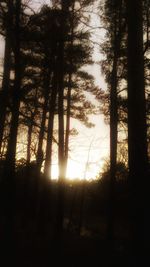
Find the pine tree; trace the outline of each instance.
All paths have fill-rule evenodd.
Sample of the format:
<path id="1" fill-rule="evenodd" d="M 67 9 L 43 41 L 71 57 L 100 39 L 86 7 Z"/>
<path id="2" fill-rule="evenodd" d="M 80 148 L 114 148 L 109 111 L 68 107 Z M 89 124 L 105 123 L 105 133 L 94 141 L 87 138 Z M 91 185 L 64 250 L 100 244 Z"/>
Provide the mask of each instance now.
<path id="1" fill-rule="evenodd" d="M 143 14 L 142 1 L 127 1 L 128 35 L 128 135 L 129 157 L 129 176 L 131 196 L 131 215 L 133 227 L 133 245 L 132 249 L 133 263 L 133 267 L 143 263 L 147 264 L 147 255 L 149 232 L 147 225 L 148 221 L 147 212 L 148 214 L 148 194 L 147 190 L 148 184 L 148 171 L 147 148 L 146 123 L 146 107 L 145 94 L 144 71 L 143 44 Z"/>

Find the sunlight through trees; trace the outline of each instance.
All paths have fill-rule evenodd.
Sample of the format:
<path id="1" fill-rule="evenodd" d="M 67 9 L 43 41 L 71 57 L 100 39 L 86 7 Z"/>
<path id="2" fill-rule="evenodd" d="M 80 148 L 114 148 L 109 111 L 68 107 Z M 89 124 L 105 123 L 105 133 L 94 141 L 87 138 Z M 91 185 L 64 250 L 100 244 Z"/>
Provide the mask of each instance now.
<path id="1" fill-rule="evenodd" d="M 150 89 L 149 61 L 150 57 L 150 5 L 148 0 L 47 0 L 43 1 L 25 0 L 0 0 L 0 164 L 0 246 L 2 254 L 2 261 L 9 267 L 9 260 L 15 266 L 34 266 L 48 267 L 54 262 L 54 266 L 110 266 L 135 267 L 148 265 L 149 259 L 148 255 L 150 238 L 149 199 L 149 177 L 150 155 L 149 151 L 150 129 L 150 113 L 149 109 Z"/>

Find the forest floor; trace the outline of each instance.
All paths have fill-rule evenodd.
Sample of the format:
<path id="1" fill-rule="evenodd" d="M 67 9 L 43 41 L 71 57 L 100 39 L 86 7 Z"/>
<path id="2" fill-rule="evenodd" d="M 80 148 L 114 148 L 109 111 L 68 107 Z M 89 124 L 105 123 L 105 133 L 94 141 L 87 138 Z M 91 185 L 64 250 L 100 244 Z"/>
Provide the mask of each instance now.
<path id="1" fill-rule="evenodd" d="M 111 242 L 106 239 L 107 217 L 106 207 L 107 200 L 105 196 L 105 190 L 96 184 L 91 185 L 87 184 L 85 199 L 86 204 L 83 211 L 82 228 L 80 235 L 78 230 L 79 226 L 81 200 L 82 196 L 82 191 L 80 185 L 70 186 L 66 187 L 66 194 L 64 216 L 64 230 L 62 234 L 61 239 L 57 239 L 53 229 L 56 229 L 57 193 L 57 184 L 53 184 L 47 193 L 40 196 L 34 195 L 34 182 L 33 185 L 33 191 L 31 186 L 25 187 L 26 183 L 19 176 L 17 186 L 16 210 L 14 218 L 14 229 L 15 237 L 13 243 L 9 245 L 5 241 L 4 256 L 0 246 L 0 252 L 6 262 L 1 267 L 7 267 L 12 265 L 16 267 L 76 267 L 127 267 L 131 266 L 129 254 L 130 246 L 128 226 L 128 218 L 127 214 L 128 208 L 126 198 L 121 197 L 127 194 L 122 194 L 121 187 L 119 187 L 121 196 L 116 202 L 116 207 L 115 238 Z M 71 228 L 68 229 L 68 220 L 72 223 Z M 2 232 L 3 225 L 0 225 L 0 237 Z M 71 218 L 70 212 L 73 205 L 73 213 Z M 37 199 L 42 201 L 38 203 Z M 1 244 L 3 248 L 3 240 Z M 7 263 L 11 260 L 10 264 Z"/>
<path id="2" fill-rule="evenodd" d="M 129 256 L 128 249 L 129 245 L 127 241 L 123 240 L 115 240 L 112 245 L 105 240 L 82 236 L 72 233 L 64 232 L 62 236 L 61 243 L 61 248 L 57 247 L 57 243 L 54 250 L 54 246 L 47 233 L 45 236 L 36 234 L 34 235 L 29 233 L 25 233 L 19 234 L 18 239 L 17 254 L 17 258 L 16 267 L 55 267 L 59 266 L 72 267 L 85 267 L 89 266 L 94 267 L 111 267 L 115 266 L 121 267 L 125 267 L 129 266 Z"/>

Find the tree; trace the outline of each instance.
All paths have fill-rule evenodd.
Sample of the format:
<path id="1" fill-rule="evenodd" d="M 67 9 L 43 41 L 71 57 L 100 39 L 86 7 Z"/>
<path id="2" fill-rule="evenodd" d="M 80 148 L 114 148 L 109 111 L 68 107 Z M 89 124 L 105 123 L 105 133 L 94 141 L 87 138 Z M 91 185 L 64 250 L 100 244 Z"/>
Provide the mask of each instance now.
<path id="1" fill-rule="evenodd" d="M 14 9 L 14 37 L 13 35 L 14 41 L 14 46 L 13 50 L 14 54 L 15 65 L 14 69 L 15 75 L 13 91 L 12 100 L 11 118 L 9 138 L 7 148 L 6 160 L 4 170 L 3 179 L 4 201 L 3 199 L 4 207 L 5 224 L 4 233 L 4 253 L 9 252 L 14 257 L 13 252 L 11 252 L 12 246 L 14 249 L 14 225 L 15 203 L 15 160 L 16 152 L 17 136 L 19 117 L 20 95 L 21 80 L 20 65 L 20 20 L 21 4 L 21 0 L 15 2 Z"/>
<path id="2" fill-rule="evenodd" d="M 103 23 L 107 30 L 107 39 L 103 45 L 102 43 L 102 48 L 107 58 L 107 63 L 105 59 L 102 66 L 102 67 L 106 77 L 106 82 L 108 83 L 109 91 L 109 99 L 106 99 L 106 101 L 109 101 L 109 110 L 110 132 L 110 191 L 108 213 L 108 238 L 111 242 L 113 239 L 113 234 L 114 212 L 115 187 L 116 177 L 117 151 L 118 137 L 119 114 L 118 97 L 119 99 L 120 80 L 121 80 L 119 76 L 120 74 L 121 59 L 122 41 L 124 34 L 125 23 L 124 20 L 124 1 L 120 0 L 121 1 L 109 1 L 105 1 L 102 15 L 101 16 Z"/>
<path id="3" fill-rule="evenodd" d="M 147 192 L 148 184 L 148 171 L 147 148 L 146 121 L 146 112 L 144 78 L 144 70 L 143 47 L 143 12 L 143 5 L 141 0 L 127 1 L 127 11 L 128 33 L 128 133 L 129 165 L 129 175 L 131 199 L 131 213 L 133 228 L 133 261 L 132 266 L 136 266 L 147 262 L 147 251 L 148 247 L 149 231 L 147 226 L 149 221 L 147 216 L 148 208 L 148 190 Z"/>
<path id="4" fill-rule="evenodd" d="M 11 62 L 12 42 L 12 28 L 13 10 L 13 6 L 12 1 L 8 1 L 6 4 L 6 11 L 3 7 L 2 10 L 3 14 L 2 15 L 5 19 L 2 24 L 5 24 L 1 27 L 3 28 L 4 27 L 5 28 L 4 32 L 5 38 L 5 48 L 4 61 L 3 72 L 2 89 L 0 97 L 0 152 L 1 150 L 2 143 L 4 128 L 6 115 L 6 111 L 8 104 L 8 98 L 10 82 L 10 78 Z"/>

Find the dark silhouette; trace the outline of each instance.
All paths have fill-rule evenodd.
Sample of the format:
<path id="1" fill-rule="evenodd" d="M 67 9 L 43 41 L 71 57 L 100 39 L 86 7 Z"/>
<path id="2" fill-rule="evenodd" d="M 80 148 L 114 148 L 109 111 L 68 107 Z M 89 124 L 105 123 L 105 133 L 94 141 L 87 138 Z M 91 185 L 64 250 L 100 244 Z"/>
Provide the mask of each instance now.
<path id="1" fill-rule="evenodd" d="M 147 146 L 146 112 L 145 90 L 144 71 L 143 42 L 143 24 L 142 1 L 133 1 L 135 2 L 127 1 L 128 27 L 128 135 L 129 157 L 129 176 L 131 199 L 131 214 L 133 230 L 133 266 L 137 266 L 137 264 L 147 264 L 148 261 L 146 248 L 148 248 L 149 230 L 147 227 L 147 223 L 148 217 L 147 215 L 148 209 L 147 205 L 148 201 L 147 195 L 148 196 L 147 188 L 148 184 L 148 169 Z M 131 19 L 134 15 L 134 21 Z"/>
<path id="2" fill-rule="evenodd" d="M 149 80 L 149 4 L 147 0 L 136 0 L 132 1 L 116 0 L 97 1 L 97 14 L 93 11 L 96 4 L 95 0 L 63 0 L 51 1 L 50 5 L 43 5 L 37 10 L 31 7 L 30 2 L 18 0 L 1 0 L 0 5 L 0 32 L 5 43 L 3 64 L 0 69 L 2 76 L 0 87 L 0 243 L 1 259 L 7 267 L 10 261 L 15 267 L 22 266 L 42 267 L 55 266 L 100 266 L 104 267 L 119 266 L 123 267 L 147 265 L 150 238 L 149 217 L 148 151 L 147 146 L 149 138 L 149 96 L 148 92 Z M 88 128 L 95 126 L 88 115 L 99 114 L 104 113 L 106 123 L 110 125 L 110 156 L 106 162 L 95 180 L 87 181 L 86 176 L 90 164 L 89 159 L 92 142 L 90 146 L 83 181 L 66 179 L 67 173 L 68 160 L 72 152 L 72 135 L 78 134 L 73 125 L 74 119 L 79 121 Z M 87 65 L 92 68 L 93 61 L 92 57 L 94 46 L 98 44 L 104 57 L 100 62 L 101 69 L 108 87 L 106 90 L 95 85 L 94 77 L 84 69 Z M 99 44 L 92 37 L 101 29 L 105 30 L 105 40 Z M 90 17 L 99 16 L 101 20 L 101 26 L 91 26 Z M 52 167 L 56 158 L 58 162 L 58 180 L 54 180 Z M 100 102 L 100 109 L 95 103 L 93 97 Z"/>

